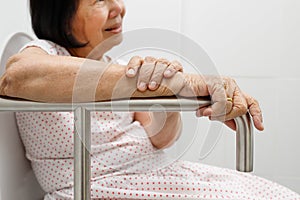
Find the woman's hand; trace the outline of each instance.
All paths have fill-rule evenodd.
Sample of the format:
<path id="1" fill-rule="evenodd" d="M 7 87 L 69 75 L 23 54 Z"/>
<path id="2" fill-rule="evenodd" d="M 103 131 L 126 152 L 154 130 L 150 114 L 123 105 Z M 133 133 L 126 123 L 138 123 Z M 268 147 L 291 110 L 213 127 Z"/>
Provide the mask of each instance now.
<path id="1" fill-rule="evenodd" d="M 175 61 L 170 62 L 165 59 L 156 59 L 152 57 L 147 57 L 143 60 L 141 57 L 135 56 L 129 62 L 126 68 L 126 76 L 130 78 L 137 77 L 137 87 L 138 91 L 145 93 L 146 90 L 151 91 L 155 91 L 161 85 L 164 78 L 169 79 L 174 76 L 178 72 L 183 72 L 183 67 L 179 62 Z M 135 112 L 135 120 L 139 121 L 144 127 L 153 146 L 159 149 L 165 148 L 173 144 L 177 140 L 180 135 L 182 126 L 181 121 L 180 113 L 176 112 L 152 112 Z"/>
<path id="2" fill-rule="evenodd" d="M 189 75 L 185 77 L 186 85 L 182 90 L 180 94 L 184 96 L 201 96 L 210 95 L 211 97 L 212 105 L 198 109 L 196 113 L 197 116 L 207 116 L 212 120 L 216 120 L 224 122 L 228 126 L 233 129 L 236 129 L 233 119 L 239 116 L 246 114 L 248 110 L 253 119 L 255 127 L 259 130 L 263 130 L 264 128 L 262 122 L 263 122 L 261 110 L 258 103 L 255 99 L 241 91 L 234 79 L 229 77 Z"/>
<path id="3" fill-rule="evenodd" d="M 136 56 L 132 58 L 131 59 L 128 64 L 126 70 L 126 76 L 131 78 L 132 77 L 136 77 L 134 76 L 138 75 L 137 85 L 137 89 L 142 92 L 147 90 L 147 89 L 151 90 L 155 90 L 159 87 L 161 82 L 163 78 L 169 78 L 173 77 L 175 73 L 184 71 L 182 66 L 178 61 L 174 61 L 170 62 L 167 60 L 162 58 L 158 59 L 151 57 L 145 57 L 147 58 L 143 59 L 140 57 Z"/>
<path id="4" fill-rule="evenodd" d="M 222 121 L 229 127 L 235 130 L 236 126 L 233 119 L 239 116 L 246 114 L 248 110 L 253 119 L 254 125 L 258 130 L 262 131 L 264 128 L 262 123 L 263 121 L 261 110 L 259 106 L 258 101 L 246 94 L 241 91 L 237 84 L 235 80 L 229 77 L 214 77 L 210 76 L 205 78 L 206 83 L 212 99 L 214 103 L 210 106 L 206 108 L 202 108 L 197 111 L 197 116 L 208 116 L 212 120 L 217 120 Z"/>

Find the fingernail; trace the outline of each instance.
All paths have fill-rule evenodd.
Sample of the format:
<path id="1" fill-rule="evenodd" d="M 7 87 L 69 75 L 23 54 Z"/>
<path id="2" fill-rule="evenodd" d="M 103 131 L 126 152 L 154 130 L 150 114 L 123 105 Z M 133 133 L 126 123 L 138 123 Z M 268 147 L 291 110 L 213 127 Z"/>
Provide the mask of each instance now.
<path id="1" fill-rule="evenodd" d="M 169 69 L 167 69 L 164 73 L 165 76 L 169 77 L 172 73 L 173 72 Z"/>
<path id="2" fill-rule="evenodd" d="M 156 87 L 157 83 L 155 81 L 151 81 L 153 82 L 150 82 L 149 87 L 150 89 L 154 89 Z"/>
<path id="3" fill-rule="evenodd" d="M 142 90 L 146 89 L 146 84 L 144 82 L 140 82 L 138 87 L 141 91 Z"/>
<path id="4" fill-rule="evenodd" d="M 133 69 L 129 69 L 127 72 L 127 74 L 133 76 L 131 75 L 135 75 L 135 70 Z"/>

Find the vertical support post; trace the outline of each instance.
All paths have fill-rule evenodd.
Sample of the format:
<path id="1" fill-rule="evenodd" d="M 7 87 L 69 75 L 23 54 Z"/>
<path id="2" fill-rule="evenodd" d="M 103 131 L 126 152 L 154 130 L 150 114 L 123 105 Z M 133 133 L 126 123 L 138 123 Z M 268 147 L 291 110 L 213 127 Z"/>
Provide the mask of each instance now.
<path id="1" fill-rule="evenodd" d="M 82 107 L 77 107 L 74 112 L 74 200 L 90 200 L 90 187 L 91 189 L 90 180 L 90 158 L 91 142 L 90 138 L 91 128 L 90 115 L 90 111 L 89 111 Z"/>
<path id="2" fill-rule="evenodd" d="M 245 115 L 241 116 L 234 119 L 236 123 L 237 130 L 236 131 L 236 168 L 238 171 L 245 172 L 249 172 L 253 171 L 253 142 L 254 144 L 253 137 L 253 129 L 249 113 Z"/>

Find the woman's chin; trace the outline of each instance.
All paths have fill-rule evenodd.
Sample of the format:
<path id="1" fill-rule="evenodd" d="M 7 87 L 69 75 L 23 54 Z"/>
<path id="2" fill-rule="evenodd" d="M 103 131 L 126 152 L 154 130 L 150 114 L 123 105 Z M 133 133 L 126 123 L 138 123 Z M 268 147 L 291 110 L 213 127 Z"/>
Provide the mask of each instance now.
<path id="1" fill-rule="evenodd" d="M 90 53 L 88 57 L 89 59 L 100 60 L 98 59 L 103 57 L 102 56 L 107 52 L 114 47 L 118 45 L 122 42 L 123 38 L 123 34 L 121 33 L 117 33 L 119 34 L 115 34 L 108 38 L 103 41 L 93 49 Z"/>
<path id="2" fill-rule="evenodd" d="M 121 32 L 119 33 L 114 35 L 107 40 L 111 40 L 112 46 L 112 47 L 115 46 L 119 45 L 123 40 L 123 33 Z"/>

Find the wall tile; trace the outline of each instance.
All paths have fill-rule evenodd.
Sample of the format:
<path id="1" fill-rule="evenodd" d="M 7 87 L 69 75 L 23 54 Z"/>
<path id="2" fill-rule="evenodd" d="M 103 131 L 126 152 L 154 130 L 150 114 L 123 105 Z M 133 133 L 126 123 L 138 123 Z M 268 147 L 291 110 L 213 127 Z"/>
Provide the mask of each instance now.
<path id="1" fill-rule="evenodd" d="M 280 73 L 281 77 L 297 79 L 299 80 L 300 76 L 300 68 L 299 70 L 300 62 L 300 58 L 299 54 L 300 50 L 300 37 L 299 39 L 300 31 L 300 26 L 299 28 L 300 20 L 300 16 L 299 12 L 300 6 L 300 2 L 297 0 L 281 0 L 281 14 L 282 12 L 281 33 L 281 60 Z"/>
<path id="2" fill-rule="evenodd" d="M 163 0 L 165 1 L 157 0 L 125 0 L 125 4 L 127 8 L 127 14 L 125 20 L 125 30 L 132 30 L 140 28 L 145 28 L 145 27 L 169 29 L 179 31 L 179 28 L 181 20 L 181 0 Z"/>
<path id="3" fill-rule="evenodd" d="M 261 1 L 257 0 L 251 1 L 242 1 L 236 0 L 222 1 L 214 0 L 208 1 L 200 0 L 191 0 L 189 1 L 183 1 L 182 32 L 190 37 L 202 46 L 206 50 L 208 54 L 214 61 L 221 74 L 247 76 L 274 77 L 279 76 L 280 60 L 280 7 L 279 0 L 271 1 Z"/>
<path id="4" fill-rule="evenodd" d="M 278 129 L 278 140 L 276 145 L 276 149 L 275 153 L 277 158 L 276 169 L 276 176 L 293 177 L 300 177 L 300 152 L 299 143 L 300 139 L 299 120 L 300 107 L 299 103 L 300 99 L 300 93 L 299 88 L 300 80 L 282 80 L 278 89 L 280 94 L 279 99 L 279 109 L 280 116 L 277 127 Z"/>

